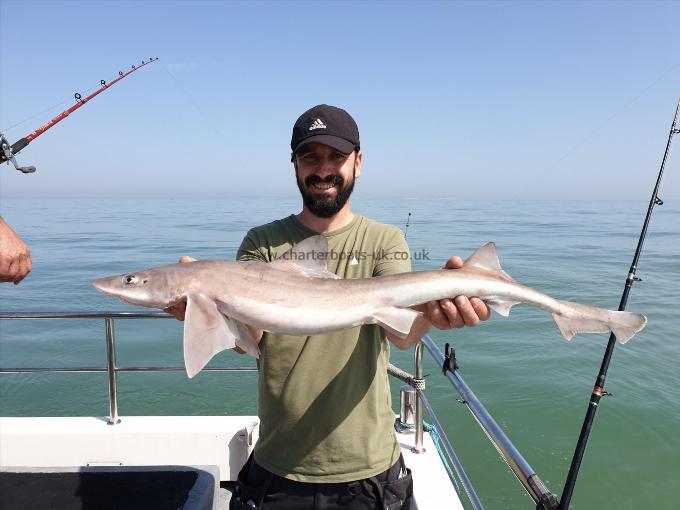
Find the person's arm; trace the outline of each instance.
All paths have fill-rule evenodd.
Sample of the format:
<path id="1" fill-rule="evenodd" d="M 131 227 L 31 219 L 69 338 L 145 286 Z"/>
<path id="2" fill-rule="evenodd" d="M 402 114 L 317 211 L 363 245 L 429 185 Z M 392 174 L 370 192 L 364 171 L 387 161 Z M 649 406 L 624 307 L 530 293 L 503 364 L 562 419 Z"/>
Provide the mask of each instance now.
<path id="1" fill-rule="evenodd" d="M 13 282 L 16 286 L 32 269 L 32 262 L 29 250 L 27 246 L 5 221 L 0 216 L 0 282 Z"/>

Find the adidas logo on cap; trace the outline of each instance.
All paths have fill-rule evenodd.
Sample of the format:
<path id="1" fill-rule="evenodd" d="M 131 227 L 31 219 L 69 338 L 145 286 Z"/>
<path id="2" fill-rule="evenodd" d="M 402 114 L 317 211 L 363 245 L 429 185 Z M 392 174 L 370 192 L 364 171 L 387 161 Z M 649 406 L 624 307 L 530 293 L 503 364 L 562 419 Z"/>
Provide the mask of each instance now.
<path id="1" fill-rule="evenodd" d="M 317 118 L 313 123 L 307 130 L 312 131 L 318 129 L 327 129 L 327 126 L 322 122 L 320 118 Z"/>

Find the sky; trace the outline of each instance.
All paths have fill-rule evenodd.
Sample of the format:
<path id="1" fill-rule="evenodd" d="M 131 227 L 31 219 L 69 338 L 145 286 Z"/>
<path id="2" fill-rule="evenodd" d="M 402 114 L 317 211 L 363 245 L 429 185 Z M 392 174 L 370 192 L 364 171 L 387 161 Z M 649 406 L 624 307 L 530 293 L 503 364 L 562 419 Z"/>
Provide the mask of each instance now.
<path id="1" fill-rule="evenodd" d="M 298 194 L 290 161 L 290 134 L 295 119 L 310 106 L 325 102 L 347 109 L 358 122 L 364 156 L 363 174 L 354 191 L 361 197 L 398 197 L 480 199 L 649 199 L 680 93 L 680 2 L 180 2 L 0 1 L 0 128 L 12 144 L 71 105 L 75 91 L 83 94 L 151 56 L 160 58 L 112 87 L 34 141 L 17 156 L 21 165 L 36 165 L 37 173 L 25 176 L 6 165 L 0 166 L 0 197 L 293 197 Z M 661 193 L 664 199 L 680 197 L 680 135 L 669 158 Z"/>

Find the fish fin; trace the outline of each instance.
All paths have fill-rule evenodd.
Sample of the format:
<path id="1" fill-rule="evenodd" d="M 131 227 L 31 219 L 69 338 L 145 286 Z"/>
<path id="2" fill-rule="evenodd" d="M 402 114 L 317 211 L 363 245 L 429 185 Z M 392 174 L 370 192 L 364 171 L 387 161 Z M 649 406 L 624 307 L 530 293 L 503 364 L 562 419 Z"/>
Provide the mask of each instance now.
<path id="1" fill-rule="evenodd" d="M 221 301 L 217 300 L 216 303 L 217 308 L 233 332 L 234 330 L 236 336 L 235 343 L 238 347 L 247 353 L 252 355 L 256 358 L 259 358 L 260 352 L 258 343 L 253 336 L 246 324 L 228 315 L 229 311 L 228 307 Z"/>
<path id="2" fill-rule="evenodd" d="M 218 311 L 215 301 L 202 294 L 192 294 L 187 297 L 187 305 L 184 326 L 184 357 L 186 370 L 189 378 L 192 378 L 201 371 L 214 355 L 224 350 L 232 348 L 236 345 L 237 330 L 225 320 L 224 316 Z"/>
<path id="3" fill-rule="evenodd" d="M 379 324 L 391 332 L 402 338 L 407 338 L 415 319 L 422 314 L 409 308 L 401 308 L 389 306 L 377 310 L 371 314 L 371 317 Z"/>
<path id="4" fill-rule="evenodd" d="M 257 358 L 260 356 L 260 351 L 258 343 L 253 336 L 246 324 L 242 323 L 242 322 L 232 318 L 228 318 L 235 326 L 238 332 L 238 335 L 236 341 L 236 345 L 245 352 Z"/>
<path id="5" fill-rule="evenodd" d="M 500 300 L 491 301 L 486 299 L 485 302 L 492 310 L 504 317 L 508 317 L 510 313 L 511 308 L 515 305 L 520 303 L 518 301 Z"/>
<path id="6" fill-rule="evenodd" d="M 308 277 L 327 278 L 337 279 L 339 277 L 327 269 L 328 247 L 327 239 L 321 235 L 314 235 L 298 243 L 280 257 L 270 263 L 274 266 L 282 270 L 296 272 Z"/>
<path id="7" fill-rule="evenodd" d="M 612 332 L 620 343 L 624 344 L 638 332 L 644 328 L 647 322 L 647 318 L 643 315 L 631 312 L 604 310 L 598 310 L 606 313 L 606 318 L 588 317 L 582 313 L 577 317 L 567 317 L 554 312 L 552 315 L 554 321 L 563 337 L 569 341 L 575 334 L 582 333 L 601 333 Z M 590 307 L 564 301 L 559 301 L 563 304 L 574 306 L 583 311 Z"/>
<path id="8" fill-rule="evenodd" d="M 564 316 L 557 313 L 553 313 L 552 316 L 555 323 L 563 337 L 568 341 L 575 335 L 579 333 L 604 333 L 609 331 L 609 327 L 607 323 L 600 320 L 582 317 L 574 318 Z"/>
<path id="9" fill-rule="evenodd" d="M 644 315 L 625 311 L 609 311 L 608 314 L 610 319 L 609 324 L 611 330 L 621 344 L 625 344 L 629 339 L 644 328 L 647 323 L 647 319 Z"/>
<path id="10" fill-rule="evenodd" d="M 496 250 L 495 243 L 491 242 L 487 242 L 476 251 L 464 262 L 464 266 L 474 266 L 489 270 L 497 274 L 506 280 L 512 282 L 516 281 L 511 277 L 502 269 Z"/>

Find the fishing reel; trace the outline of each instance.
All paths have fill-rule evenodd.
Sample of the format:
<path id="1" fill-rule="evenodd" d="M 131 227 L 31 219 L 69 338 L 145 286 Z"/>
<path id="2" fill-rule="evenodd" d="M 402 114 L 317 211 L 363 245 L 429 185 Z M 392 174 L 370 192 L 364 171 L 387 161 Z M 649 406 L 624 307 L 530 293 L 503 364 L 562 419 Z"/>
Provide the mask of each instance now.
<path id="1" fill-rule="evenodd" d="M 11 147 L 4 135 L 0 134 L 0 163 L 11 162 L 17 170 L 25 174 L 36 172 L 36 166 L 27 166 L 23 167 L 19 166 L 13 154 L 16 153 L 28 144 L 28 142 L 25 138 L 20 140 Z"/>

